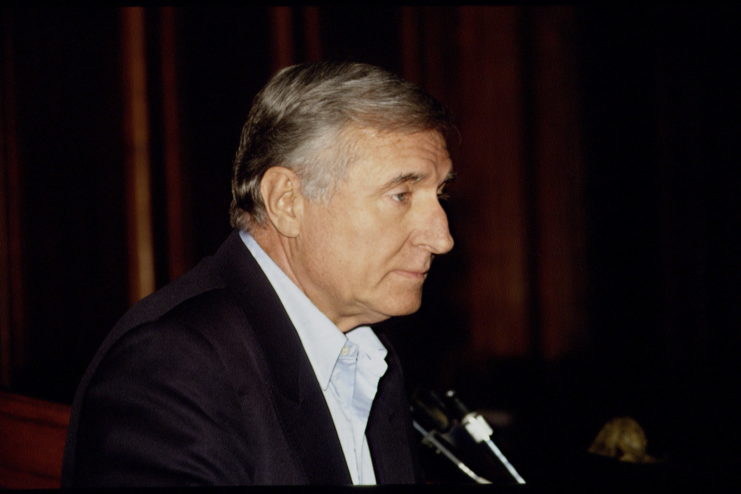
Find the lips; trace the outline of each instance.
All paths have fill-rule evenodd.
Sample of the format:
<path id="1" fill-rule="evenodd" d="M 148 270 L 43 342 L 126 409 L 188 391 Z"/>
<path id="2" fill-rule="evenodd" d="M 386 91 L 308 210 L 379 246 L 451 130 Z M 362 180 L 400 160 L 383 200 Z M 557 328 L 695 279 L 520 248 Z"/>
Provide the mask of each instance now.
<path id="1" fill-rule="evenodd" d="M 412 262 L 406 267 L 401 267 L 393 271 L 397 273 L 406 277 L 414 279 L 423 280 L 427 277 L 433 260 L 433 257 L 422 259 L 423 263 L 412 267 Z"/>
<path id="2" fill-rule="evenodd" d="M 428 271 L 424 270 L 396 270 L 395 272 L 402 276 L 412 279 L 419 280 L 423 280 L 426 278 Z"/>

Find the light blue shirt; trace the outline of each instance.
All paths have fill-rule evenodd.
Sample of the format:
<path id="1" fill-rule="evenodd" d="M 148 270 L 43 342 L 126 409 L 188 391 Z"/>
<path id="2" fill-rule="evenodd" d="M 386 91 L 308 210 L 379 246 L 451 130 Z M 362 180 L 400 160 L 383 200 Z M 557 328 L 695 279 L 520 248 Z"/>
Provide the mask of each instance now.
<path id="1" fill-rule="evenodd" d="M 377 391 L 378 382 L 387 370 L 386 356 L 387 350 L 369 326 L 361 326 L 343 334 L 336 325 L 326 317 L 266 253 L 249 233 L 240 232 L 241 239 L 259 264 L 281 301 L 298 334 L 322 390 L 334 423 L 352 480 L 354 484 L 375 484 L 376 480 L 365 431 L 372 403 Z"/>

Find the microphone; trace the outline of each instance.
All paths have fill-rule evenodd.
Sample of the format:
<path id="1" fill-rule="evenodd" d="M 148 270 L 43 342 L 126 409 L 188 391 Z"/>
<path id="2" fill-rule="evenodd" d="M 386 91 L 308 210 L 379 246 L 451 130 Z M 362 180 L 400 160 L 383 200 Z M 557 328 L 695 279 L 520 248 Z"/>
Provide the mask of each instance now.
<path id="1" fill-rule="evenodd" d="M 445 394 L 445 401 L 449 409 L 455 413 L 470 436 L 478 443 L 484 442 L 508 471 L 518 484 L 525 484 L 525 481 L 496 445 L 491 438 L 493 431 L 483 416 L 475 412 L 469 410 L 458 397 L 454 390 L 448 390 Z"/>
<path id="2" fill-rule="evenodd" d="M 411 403 L 412 411 L 416 418 L 428 429 L 433 429 L 441 433 L 447 432 L 452 425 L 445 410 L 445 406 L 439 396 L 431 390 L 416 390 L 411 397 Z"/>
<path id="3" fill-rule="evenodd" d="M 446 412 L 444 411 L 445 407 L 437 394 L 431 391 L 422 392 L 418 391 L 411 396 L 411 408 L 414 428 L 423 436 L 422 443 L 432 448 L 437 452 L 442 454 L 467 476 L 479 484 L 491 484 L 488 480 L 478 475 L 450 451 L 436 435 L 446 432 L 451 427 L 451 423 Z"/>

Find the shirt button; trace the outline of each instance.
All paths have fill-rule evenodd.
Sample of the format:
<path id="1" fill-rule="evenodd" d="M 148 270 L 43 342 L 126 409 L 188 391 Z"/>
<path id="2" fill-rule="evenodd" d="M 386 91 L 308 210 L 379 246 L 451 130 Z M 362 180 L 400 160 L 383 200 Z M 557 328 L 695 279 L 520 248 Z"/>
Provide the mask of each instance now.
<path id="1" fill-rule="evenodd" d="M 341 355 L 344 356 L 348 355 L 349 351 L 350 351 L 348 347 L 344 346 L 341 350 Z"/>

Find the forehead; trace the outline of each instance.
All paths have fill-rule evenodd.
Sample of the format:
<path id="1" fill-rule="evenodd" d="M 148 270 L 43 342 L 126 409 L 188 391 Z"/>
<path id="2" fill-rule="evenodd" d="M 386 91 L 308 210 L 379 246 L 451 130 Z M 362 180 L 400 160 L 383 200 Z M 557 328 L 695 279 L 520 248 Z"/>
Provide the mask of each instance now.
<path id="1" fill-rule="evenodd" d="M 439 132 L 432 130 L 411 133 L 395 132 L 383 132 L 367 129 L 353 129 L 347 136 L 354 151 L 354 163 L 351 167 L 351 174 L 363 174 L 368 178 L 375 177 L 381 179 L 388 176 L 402 173 L 419 175 L 424 179 L 435 181 L 441 180 L 452 170 L 452 163 L 447 148 L 445 139 Z"/>

